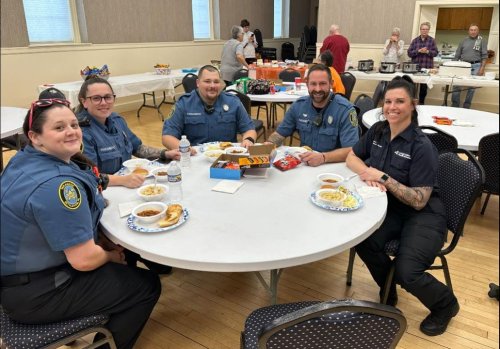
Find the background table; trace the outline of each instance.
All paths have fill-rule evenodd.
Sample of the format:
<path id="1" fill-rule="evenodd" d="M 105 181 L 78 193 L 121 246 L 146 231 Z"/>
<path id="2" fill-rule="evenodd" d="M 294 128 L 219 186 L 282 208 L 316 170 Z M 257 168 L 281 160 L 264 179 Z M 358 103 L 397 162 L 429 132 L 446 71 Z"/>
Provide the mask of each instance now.
<path id="1" fill-rule="evenodd" d="M 20 141 L 19 134 L 23 132 L 22 128 L 25 117 L 29 109 L 22 108 L 12 107 L 1 107 L 0 115 L 1 117 L 1 133 L 0 140 L 11 136 L 15 136 L 16 149 L 20 149 Z M 2 153 L 0 159 L 0 171 L 4 170 L 3 169 L 3 149 L 4 143 L 0 141 L 0 150 Z M 7 146 L 7 148 L 11 149 L 11 146 Z"/>
<path id="2" fill-rule="evenodd" d="M 117 97 L 124 97 L 139 94 L 143 94 L 143 103 L 139 109 L 137 115 L 139 118 L 139 113 L 142 107 L 153 107 L 158 110 L 163 120 L 164 118 L 159 109 L 161 105 L 165 102 L 166 95 L 173 97 L 175 94 L 175 87 L 182 82 L 182 78 L 187 74 L 180 70 L 172 70 L 170 75 L 159 75 L 153 72 L 149 72 L 137 74 L 117 76 L 111 75 L 108 80 L 112 87 Z M 72 107 L 79 105 L 78 94 L 83 83 L 83 79 L 77 81 L 63 83 L 45 84 L 38 87 L 39 92 L 51 87 L 55 87 L 65 94 L 66 98 L 71 102 Z M 165 91 L 163 100 L 157 105 L 154 94 L 150 93 L 159 90 Z M 146 95 L 152 95 L 154 104 L 153 106 L 146 104 Z"/>
<path id="3" fill-rule="evenodd" d="M 304 77 L 305 73 L 308 68 L 307 65 L 303 67 L 256 67 L 256 78 L 259 79 L 278 80 L 279 78 L 279 73 L 284 70 L 288 68 L 292 68 L 300 73 L 302 80 Z"/>
<path id="4" fill-rule="evenodd" d="M 110 239 L 150 260 L 175 267 L 194 270 L 224 272 L 242 272 L 272 270 L 270 290 L 275 300 L 277 283 L 280 275 L 278 269 L 299 265 L 323 259 L 346 250 L 362 241 L 380 226 L 385 216 L 387 203 L 386 195 L 366 199 L 364 207 L 352 212 L 333 212 L 315 206 L 309 199 L 309 194 L 318 188 L 316 175 L 326 172 L 333 172 L 346 176 L 352 173 L 343 163 L 323 165 L 315 168 L 302 165 L 284 173 L 274 168 L 268 169 L 268 179 L 241 179 L 245 183 L 234 195 L 210 191 L 221 180 L 209 178 L 209 162 L 200 154 L 193 157 L 191 167 L 183 170 L 184 206 L 189 210 L 190 218 L 184 225 L 167 232 L 150 234 L 131 231 L 126 224 L 126 218 L 119 218 L 118 204 L 138 199 L 134 190 L 121 187 L 109 187 L 103 194 L 110 201 L 100 222 Z M 356 177 L 352 182 L 361 184 Z"/>
<path id="5" fill-rule="evenodd" d="M 470 109 L 458 108 L 442 106 L 434 106 L 422 105 L 417 107 L 418 115 L 419 125 L 433 126 L 452 135 L 457 139 L 459 147 L 471 151 L 477 151 L 480 138 L 491 133 L 499 132 L 499 115 L 494 113 L 486 112 Z M 462 121 L 474 123 L 476 125 L 472 127 L 446 125 L 438 125 L 433 122 L 432 116 L 442 116 Z M 375 122 L 379 121 L 381 114 L 381 108 L 377 108 L 366 112 L 363 116 L 363 124 L 370 128 Z"/>

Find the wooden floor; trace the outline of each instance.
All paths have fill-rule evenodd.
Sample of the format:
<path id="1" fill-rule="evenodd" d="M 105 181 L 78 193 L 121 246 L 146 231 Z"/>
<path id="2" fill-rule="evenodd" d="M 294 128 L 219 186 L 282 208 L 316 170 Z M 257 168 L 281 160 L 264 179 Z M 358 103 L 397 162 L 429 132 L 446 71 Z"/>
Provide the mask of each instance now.
<path id="1" fill-rule="evenodd" d="M 239 348 L 239 337 L 246 318 L 251 311 L 269 304 L 270 297 L 253 273 L 214 273 L 175 269 L 171 275 L 161 277 L 163 289 L 161 297 L 136 346 L 140 349 L 174 348 L 189 349 L 211 348 L 216 349 Z M 452 320 L 445 335 L 430 338 L 419 331 L 419 324 L 429 312 L 415 298 L 398 287 L 399 300 L 398 307 L 408 319 L 408 328 L 397 348 L 499 348 L 499 303 L 487 296 L 489 282 L 499 283 L 499 218 L 498 196 L 491 198 L 484 216 L 480 216 L 481 201 L 477 201 L 467 222 L 464 234 L 455 250 L 448 258 L 454 289 L 461 307 L 460 313 Z M 327 300 L 347 298 L 378 301 L 378 289 L 360 259 L 356 257 L 352 287 L 345 285 L 348 255 L 346 251 L 338 255 L 313 263 L 286 269 L 282 274 L 278 289 L 278 303 L 306 300 Z M 160 146 L 162 122 L 153 110 L 145 110 L 139 120 L 135 115 L 135 111 L 123 113 L 132 129 L 146 144 Z M 443 281 L 442 271 L 434 271 L 434 275 Z M 169 107 L 162 107 L 166 116 Z M 84 342 L 78 341 L 76 347 L 80 347 Z"/>

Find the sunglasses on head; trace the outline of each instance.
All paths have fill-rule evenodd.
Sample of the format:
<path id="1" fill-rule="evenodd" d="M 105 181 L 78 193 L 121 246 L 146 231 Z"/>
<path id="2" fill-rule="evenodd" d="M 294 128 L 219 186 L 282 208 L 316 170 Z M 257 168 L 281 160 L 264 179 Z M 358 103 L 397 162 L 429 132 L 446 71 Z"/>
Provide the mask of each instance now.
<path id="1" fill-rule="evenodd" d="M 50 98 L 52 99 L 42 99 L 32 102 L 30 109 L 28 122 L 29 130 L 31 130 L 32 126 L 33 119 L 33 115 L 36 110 L 40 108 L 45 108 L 51 106 L 55 104 L 66 105 L 64 106 L 70 107 L 70 103 L 68 100 L 55 98 Z"/>

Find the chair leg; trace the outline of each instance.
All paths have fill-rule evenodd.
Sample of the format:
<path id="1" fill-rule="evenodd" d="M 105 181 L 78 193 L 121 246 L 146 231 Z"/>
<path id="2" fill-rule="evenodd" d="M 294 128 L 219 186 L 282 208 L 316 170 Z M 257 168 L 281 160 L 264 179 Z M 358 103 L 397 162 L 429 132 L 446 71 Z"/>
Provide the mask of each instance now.
<path id="1" fill-rule="evenodd" d="M 389 273 L 386 278 L 386 279 L 382 296 L 382 300 L 381 303 L 383 304 L 387 304 L 387 302 L 390 290 L 393 280 L 395 269 L 395 262 L 391 263 L 391 267 Z"/>
<path id="2" fill-rule="evenodd" d="M 491 195 L 491 193 L 487 193 L 487 195 L 481 211 L 480 214 L 483 215 L 484 215 L 485 210 L 488 203 L 489 199 Z"/>
<path id="3" fill-rule="evenodd" d="M 439 256 L 441 261 L 443 271 L 445 278 L 446 285 L 449 287 L 451 292 L 453 293 L 452 283 L 446 258 L 443 254 Z"/>
<path id="4" fill-rule="evenodd" d="M 354 262 L 356 254 L 355 249 L 356 248 L 352 247 L 349 252 L 349 257 L 347 273 L 346 285 L 349 286 L 351 286 L 352 282 L 352 278 Z"/>

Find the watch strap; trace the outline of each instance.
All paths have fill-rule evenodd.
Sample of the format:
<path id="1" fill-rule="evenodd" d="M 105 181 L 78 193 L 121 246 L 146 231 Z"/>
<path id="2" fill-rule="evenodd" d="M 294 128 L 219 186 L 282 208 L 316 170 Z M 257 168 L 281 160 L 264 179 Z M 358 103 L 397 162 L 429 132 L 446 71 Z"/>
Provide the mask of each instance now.
<path id="1" fill-rule="evenodd" d="M 249 136 L 249 137 L 244 138 L 244 140 L 248 140 L 252 142 L 254 145 L 256 141 L 256 140 Z"/>

